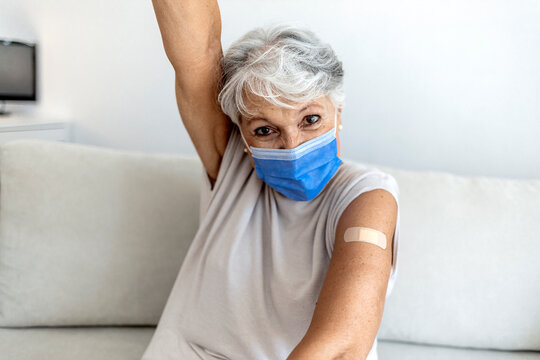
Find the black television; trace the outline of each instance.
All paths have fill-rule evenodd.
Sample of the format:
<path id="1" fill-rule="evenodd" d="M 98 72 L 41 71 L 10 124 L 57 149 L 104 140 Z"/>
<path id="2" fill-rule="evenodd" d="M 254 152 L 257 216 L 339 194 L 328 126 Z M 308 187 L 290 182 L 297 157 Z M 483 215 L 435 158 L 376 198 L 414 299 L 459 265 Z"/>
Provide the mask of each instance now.
<path id="1" fill-rule="evenodd" d="M 26 101 L 36 101 L 36 44 L 28 42 L 4 39 L 0 39 L 0 101 L 2 106 L 0 106 L 0 115 L 5 115 L 9 113 L 5 111 L 5 100 Z"/>

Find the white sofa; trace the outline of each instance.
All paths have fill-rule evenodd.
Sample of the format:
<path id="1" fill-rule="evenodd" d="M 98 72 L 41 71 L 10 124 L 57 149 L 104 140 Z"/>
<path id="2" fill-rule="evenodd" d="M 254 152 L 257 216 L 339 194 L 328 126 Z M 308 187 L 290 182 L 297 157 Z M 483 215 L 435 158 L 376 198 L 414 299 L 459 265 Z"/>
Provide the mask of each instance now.
<path id="1" fill-rule="evenodd" d="M 0 146 L 0 360 L 54 359 L 58 360 L 115 359 L 140 359 L 152 335 L 198 223 L 199 185 L 203 171 L 198 160 L 171 154 L 148 154 L 76 144 L 33 140 L 15 140 Z M 441 172 L 407 171 L 373 165 L 394 175 L 400 186 L 401 226 L 398 280 L 387 305 L 379 333 L 379 359 L 413 360 L 540 359 L 540 180 L 516 180 L 479 177 L 464 177 Z"/>

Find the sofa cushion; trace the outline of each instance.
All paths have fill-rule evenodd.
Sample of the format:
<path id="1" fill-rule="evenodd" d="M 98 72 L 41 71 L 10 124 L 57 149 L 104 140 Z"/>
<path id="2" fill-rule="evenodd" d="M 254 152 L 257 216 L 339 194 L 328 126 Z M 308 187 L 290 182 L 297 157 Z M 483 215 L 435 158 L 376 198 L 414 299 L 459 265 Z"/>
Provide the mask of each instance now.
<path id="1" fill-rule="evenodd" d="M 202 169 L 198 159 L 168 154 L 149 154 L 76 144 L 35 140 L 16 140 L 0 146 L 0 326 L 71 325 L 156 325 L 159 319 L 187 249 L 198 227 L 199 185 Z"/>
<path id="2" fill-rule="evenodd" d="M 540 352 L 522 351 L 508 351 L 486 350 L 458 348 L 439 346 L 420 344 L 385 341 L 378 340 L 378 355 L 379 360 L 540 360 Z"/>
<path id="3" fill-rule="evenodd" d="M 41 360 L 45 359 L 58 360 L 129 360 L 140 359 L 154 332 L 156 327 L 59 327 L 57 328 L 0 328 L 0 358 L 12 360 Z"/>
<path id="4" fill-rule="evenodd" d="M 19 360 L 40 360 L 44 359 L 65 360 L 127 360 L 140 359 L 154 332 L 155 327 L 66 327 L 64 328 L 24 328 L 0 329 L 0 352 L 2 359 Z M 466 349 L 462 349 L 385 341 L 378 340 L 378 347 L 379 360 L 528 360 L 540 360 L 540 352 L 512 352 Z"/>
<path id="5" fill-rule="evenodd" d="M 437 171 L 410 171 L 393 169 L 377 165 L 381 170 L 386 171 L 395 177 L 400 187 L 401 225 L 400 259 L 396 285 L 386 305 L 379 333 L 381 339 L 454 346 L 511 350 L 540 350 L 540 228 L 540 180 L 524 180 L 482 177 L 465 177 Z"/>

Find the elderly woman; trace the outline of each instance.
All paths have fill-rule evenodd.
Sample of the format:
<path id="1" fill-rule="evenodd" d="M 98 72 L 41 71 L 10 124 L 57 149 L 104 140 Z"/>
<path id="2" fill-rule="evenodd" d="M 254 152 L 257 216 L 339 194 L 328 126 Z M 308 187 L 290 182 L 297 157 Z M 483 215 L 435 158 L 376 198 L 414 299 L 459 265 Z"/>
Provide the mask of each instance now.
<path id="1" fill-rule="evenodd" d="M 253 29 L 233 44 L 223 56 L 221 45 L 221 18 L 216 0 L 152 0 L 167 56 L 174 68 L 177 103 L 182 120 L 204 167 L 202 185 L 199 229 L 186 255 L 153 337 L 142 360 L 237 359 L 323 360 L 336 359 L 377 359 L 377 335 L 385 303 L 396 277 L 399 227 L 398 186 L 394 178 L 378 169 L 340 160 L 339 134 L 344 96 L 342 65 L 329 45 L 321 42 L 311 31 L 284 25 Z"/>

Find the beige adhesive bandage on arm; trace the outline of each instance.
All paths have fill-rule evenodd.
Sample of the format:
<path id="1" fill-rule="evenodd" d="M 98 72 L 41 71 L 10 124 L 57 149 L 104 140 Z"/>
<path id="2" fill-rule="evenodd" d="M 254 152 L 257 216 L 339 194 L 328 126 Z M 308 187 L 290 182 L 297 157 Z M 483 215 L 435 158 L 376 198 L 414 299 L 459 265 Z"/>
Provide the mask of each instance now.
<path id="1" fill-rule="evenodd" d="M 383 232 L 373 229 L 365 227 L 352 227 L 345 230 L 344 241 L 347 242 L 358 241 L 370 243 L 378 246 L 382 248 L 382 249 L 386 249 L 387 240 L 385 235 Z"/>

